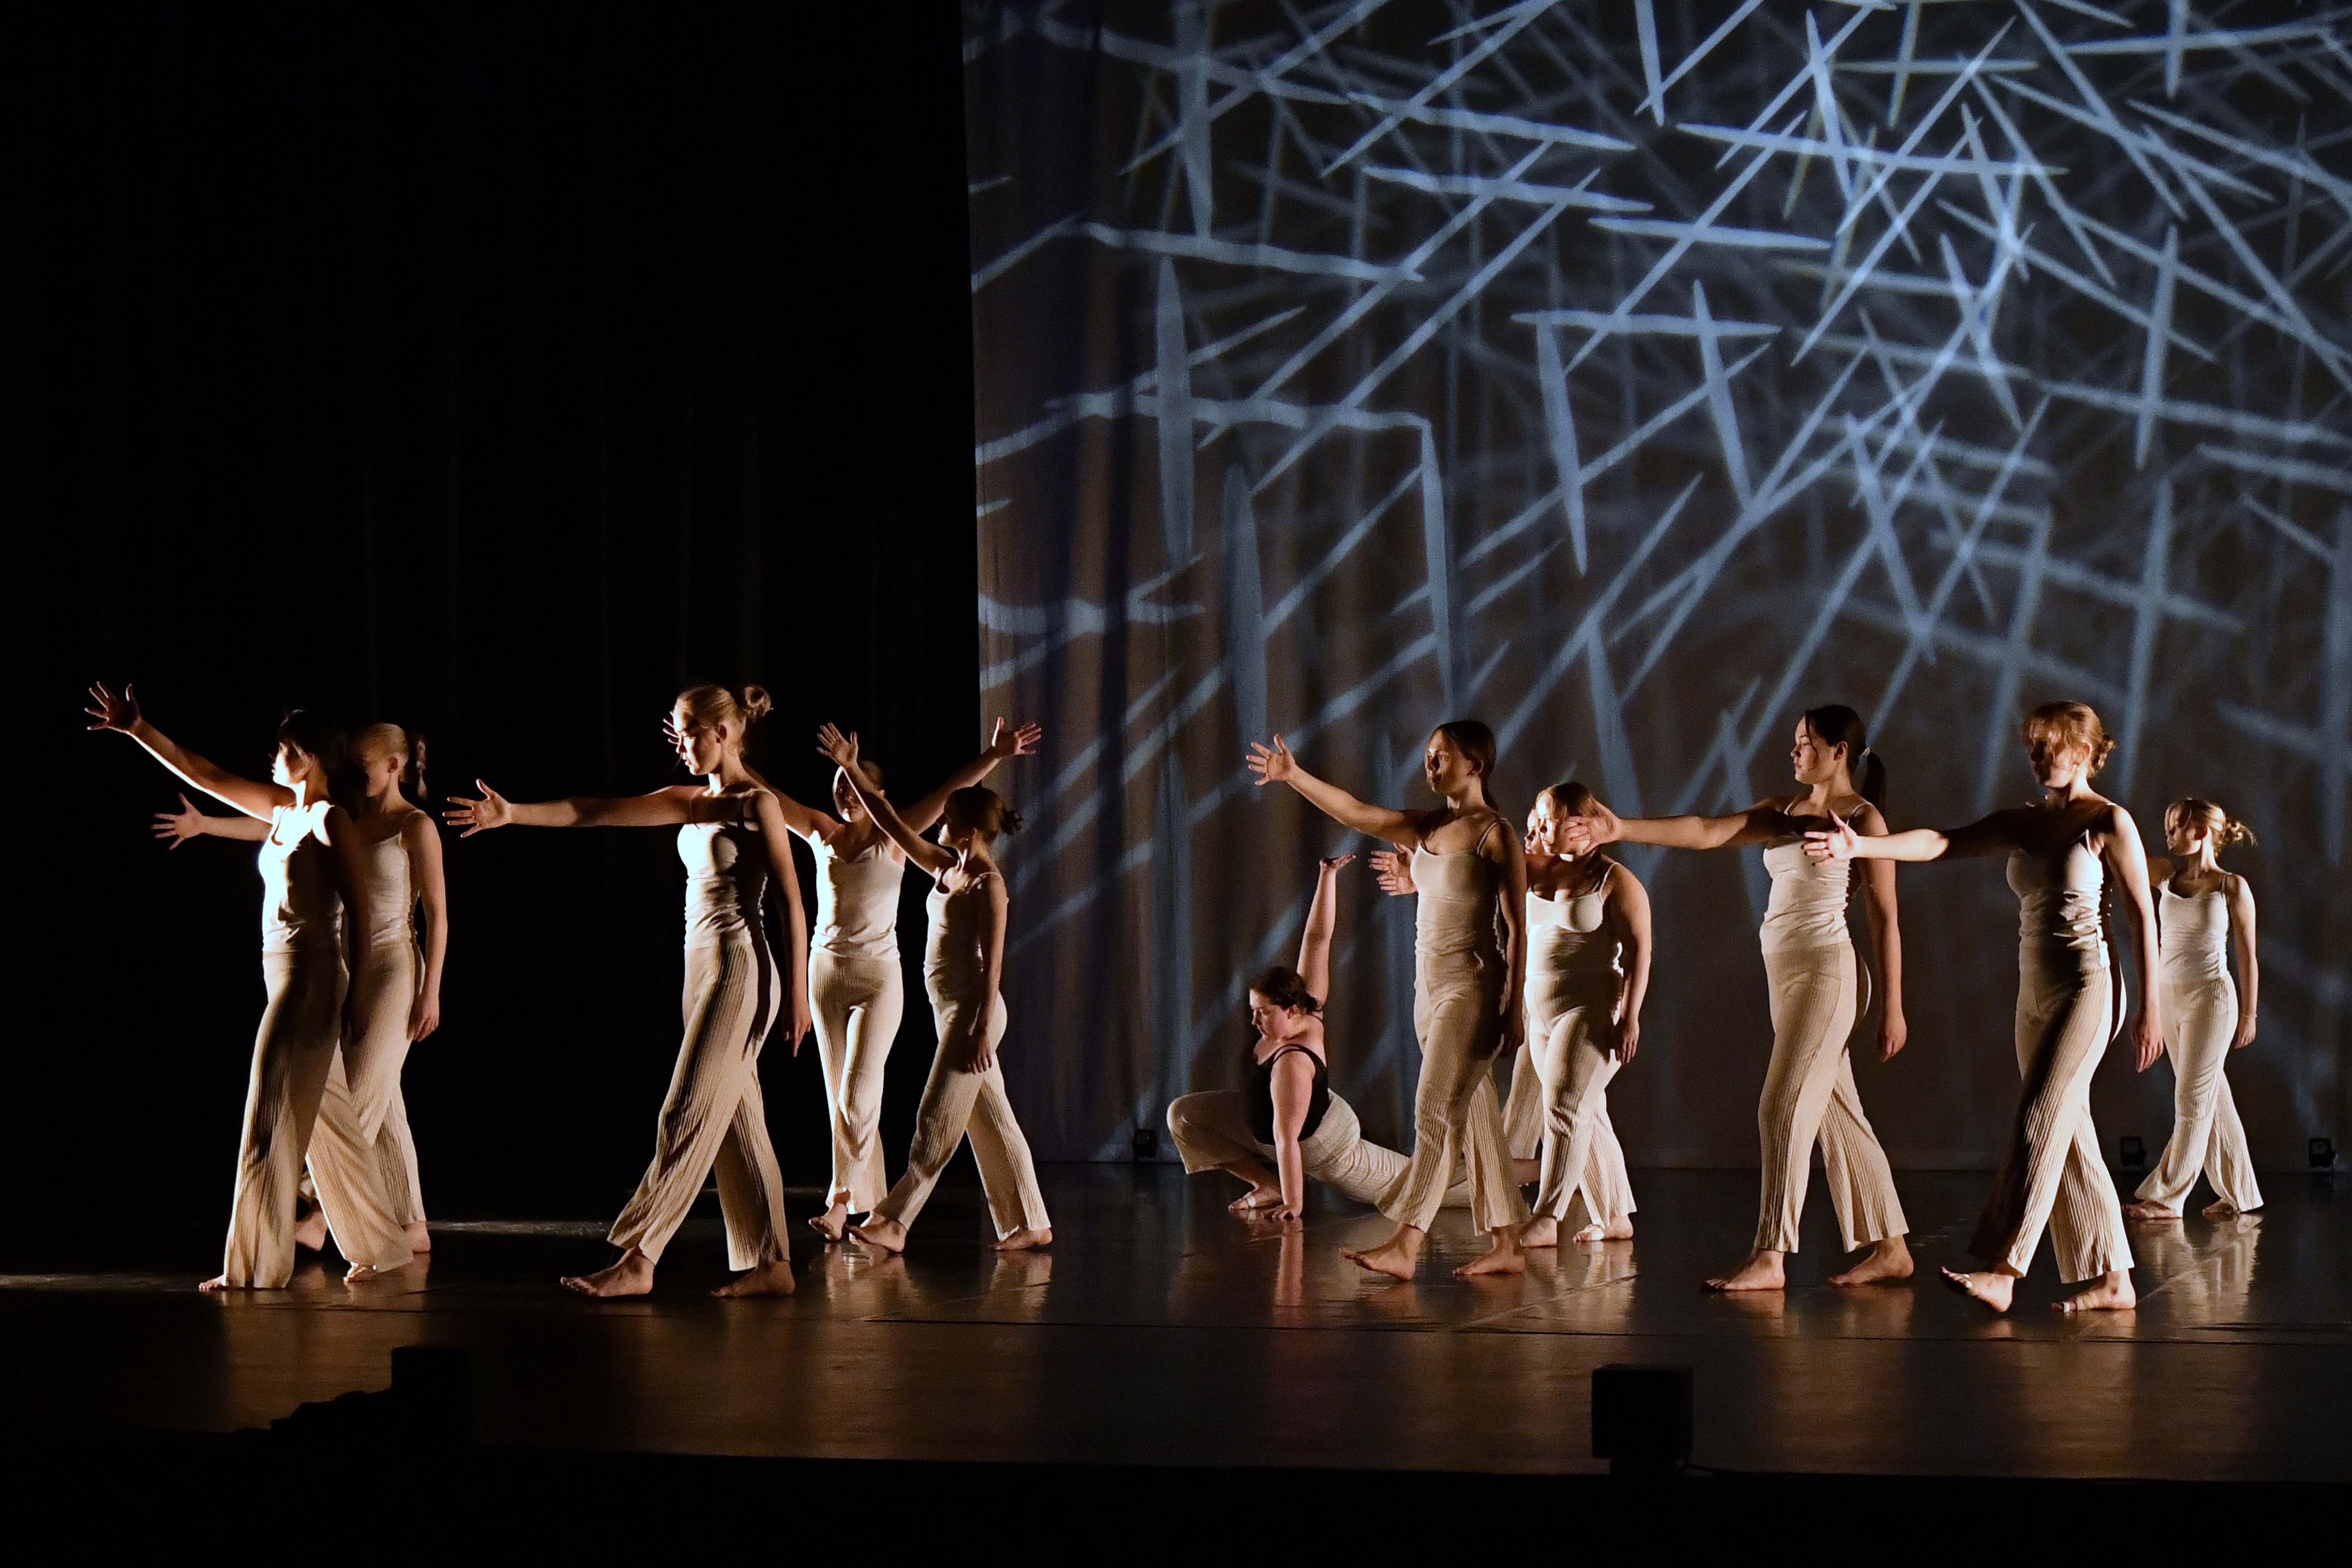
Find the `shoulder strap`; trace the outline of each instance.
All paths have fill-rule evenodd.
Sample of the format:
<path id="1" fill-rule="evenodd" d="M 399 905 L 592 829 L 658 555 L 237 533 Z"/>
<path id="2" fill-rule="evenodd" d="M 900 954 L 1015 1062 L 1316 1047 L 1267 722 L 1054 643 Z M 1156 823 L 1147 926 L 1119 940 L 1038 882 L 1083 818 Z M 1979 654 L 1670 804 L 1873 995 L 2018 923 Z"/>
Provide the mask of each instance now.
<path id="1" fill-rule="evenodd" d="M 1262 1065 L 1270 1072 L 1273 1067 L 1283 1056 L 1295 1053 L 1307 1055 L 1314 1068 L 1318 1070 L 1328 1070 L 1328 1064 L 1306 1046 L 1296 1044 L 1286 1044 L 1279 1047 L 1274 1054 L 1266 1058 Z"/>
<path id="2" fill-rule="evenodd" d="M 1487 826 L 1481 834 L 1473 847 L 1472 854 L 1478 854 L 1482 851 L 1487 837 L 1502 822 L 1499 813 L 1495 813 Z"/>

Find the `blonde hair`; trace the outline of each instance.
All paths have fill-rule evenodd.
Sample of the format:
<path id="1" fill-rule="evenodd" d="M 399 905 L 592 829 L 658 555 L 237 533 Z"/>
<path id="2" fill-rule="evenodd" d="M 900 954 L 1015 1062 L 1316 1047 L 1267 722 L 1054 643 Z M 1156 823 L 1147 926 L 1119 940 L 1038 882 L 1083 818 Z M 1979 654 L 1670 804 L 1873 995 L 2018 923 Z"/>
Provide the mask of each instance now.
<path id="1" fill-rule="evenodd" d="M 772 710 L 773 700 L 763 687 L 750 684 L 737 690 L 720 685 L 704 684 L 687 689 L 677 697 L 676 705 L 685 713 L 688 729 L 698 731 L 723 723 L 734 724 L 739 743 L 751 725 Z"/>
<path id="2" fill-rule="evenodd" d="M 395 723 L 379 722 L 362 728 L 349 744 L 352 756 L 379 747 L 401 759 L 400 790 L 414 804 L 421 805 L 425 801 L 425 771 L 427 746 L 425 735 L 411 733 Z"/>
<path id="3" fill-rule="evenodd" d="M 1550 784 L 1538 791 L 1529 815 L 1529 827 L 1533 825 L 1534 810 L 1549 798 L 1557 814 L 1563 816 L 1592 816 L 1596 798 L 1590 787 L 1583 783 L 1571 781 Z"/>
<path id="4" fill-rule="evenodd" d="M 2070 700 L 2042 703 L 2029 713 L 2021 727 L 2021 737 L 2029 743 L 2047 738 L 2065 746 L 2087 745 L 2090 755 L 2084 777 L 2094 776 L 2106 764 L 2117 742 L 2106 733 L 2098 714 L 2089 705 Z"/>
<path id="5" fill-rule="evenodd" d="M 2232 817 L 2220 805 L 2202 798 L 2190 796 L 2174 800 L 2166 809 L 2167 828 L 2187 818 L 2207 828 L 2212 838 L 2216 853 L 2240 843 L 2257 843 L 2254 835 L 2245 824 Z"/>

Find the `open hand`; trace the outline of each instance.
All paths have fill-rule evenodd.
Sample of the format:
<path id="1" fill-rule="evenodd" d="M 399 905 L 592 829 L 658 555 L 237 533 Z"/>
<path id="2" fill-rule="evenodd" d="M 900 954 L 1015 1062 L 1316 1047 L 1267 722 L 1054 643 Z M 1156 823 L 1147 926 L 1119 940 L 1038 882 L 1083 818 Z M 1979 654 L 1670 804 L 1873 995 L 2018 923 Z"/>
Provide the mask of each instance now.
<path id="1" fill-rule="evenodd" d="M 1617 841 L 1622 837 L 1622 822 L 1617 815 L 1596 798 L 1591 802 L 1591 814 L 1555 817 L 1549 852 L 1563 857 L 1583 856 L 1606 844 Z"/>
<path id="2" fill-rule="evenodd" d="M 183 809 L 177 813 L 156 813 L 153 819 L 153 836 L 168 841 L 168 847 L 174 850 L 184 842 L 205 835 L 205 814 L 194 807 L 182 791 L 178 796 Z"/>
<path id="3" fill-rule="evenodd" d="M 1353 861 L 1358 857 L 1352 853 L 1320 858 L 1318 867 L 1322 872 L 1335 872 Z"/>
<path id="4" fill-rule="evenodd" d="M 1391 848 L 1373 851 L 1370 858 L 1370 864 L 1382 890 L 1390 896 L 1410 896 L 1417 893 L 1417 886 L 1412 875 L 1409 857 L 1402 851 Z"/>
<path id="5" fill-rule="evenodd" d="M 1252 742 L 1247 764 L 1251 772 L 1257 775 L 1255 783 L 1260 786 L 1289 781 L 1297 771 L 1295 760 L 1280 735 L 1276 734 L 1270 746 Z"/>
<path id="6" fill-rule="evenodd" d="M 133 687 L 127 683 L 118 693 L 100 681 L 90 685 L 85 711 L 93 721 L 87 728 L 92 731 L 130 731 L 141 721 L 142 714 Z"/>
<path id="7" fill-rule="evenodd" d="M 1025 722 L 1015 728 L 1007 718 L 998 717 L 986 750 L 991 757 L 1000 761 L 1034 753 L 1042 741 L 1042 728 L 1034 722 Z"/>
<path id="8" fill-rule="evenodd" d="M 1805 850 L 1811 858 L 1818 862 L 1836 862 L 1852 860 L 1858 844 L 1858 836 L 1850 822 L 1833 816 L 1830 819 L 1831 826 L 1824 829 L 1809 830 L 1805 836 Z"/>
<path id="9" fill-rule="evenodd" d="M 858 737 L 855 731 L 845 732 L 835 724 L 828 722 L 822 725 L 817 733 L 817 751 L 845 771 L 853 772 L 856 771 L 859 755 Z"/>
<path id="10" fill-rule="evenodd" d="M 462 828 L 461 837 L 509 825 L 513 817 L 510 803 L 484 782 L 477 779 L 477 787 L 482 791 L 481 798 L 451 797 L 450 807 L 444 812 L 445 818 L 451 826 Z"/>

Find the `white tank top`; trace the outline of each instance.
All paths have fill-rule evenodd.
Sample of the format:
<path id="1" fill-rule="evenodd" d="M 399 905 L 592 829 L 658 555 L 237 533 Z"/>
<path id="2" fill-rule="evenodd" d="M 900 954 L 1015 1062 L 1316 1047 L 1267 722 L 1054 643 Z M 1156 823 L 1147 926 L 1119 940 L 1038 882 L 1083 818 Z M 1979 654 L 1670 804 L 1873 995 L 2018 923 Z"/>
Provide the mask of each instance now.
<path id="1" fill-rule="evenodd" d="M 822 839 L 812 840 L 817 883 L 816 923 L 812 944 L 819 951 L 853 958 L 896 959 L 898 950 L 897 929 L 904 865 L 881 840 L 856 857 L 842 857 Z"/>
<path id="2" fill-rule="evenodd" d="M 372 947 L 413 945 L 414 942 L 413 911 L 415 898 L 410 863 L 403 834 L 396 832 L 362 849 L 361 899 L 365 942 Z"/>
<path id="3" fill-rule="evenodd" d="M 1784 835 L 1768 841 L 1763 851 L 1763 863 L 1771 879 L 1770 897 L 1759 936 L 1764 951 L 1780 952 L 1852 945 L 1847 920 L 1851 864 L 1844 861 L 1814 861 L 1806 852 L 1801 835 Z"/>
<path id="4" fill-rule="evenodd" d="M 2030 969 L 2065 970 L 2086 973 L 2106 969 L 2108 963 L 2100 916 L 2100 895 L 2104 879 L 2103 859 L 2085 834 L 2070 842 L 2053 860 L 2013 850 L 2007 862 L 2007 881 L 2021 901 L 2021 964 Z"/>
<path id="5" fill-rule="evenodd" d="M 928 994 L 937 1008 L 978 1006 L 986 987 L 986 971 L 982 960 L 982 924 L 991 917 L 985 875 L 951 893 L 938 881 L 927 900 L 929 920 L 924 972 Z"/>
<path id="6" fill-rule="evenodd" d="M 757 942 L 763 934 L 760 921 L 761 895 L 770 868 L 760 832 L 737 823 L 692 823 L 680 826 L 677 845 L 688 874 L 685 907 L 686 941 L 688 947 L 718 944 L 736 932 L 748 932 Z"/>
<path id="7" fill-rule="evenodd" d="M 1608 878 L 1596 889 L 1562 900 L 1528 893 L 1526 903 L 1529 984 L 1551 981 L 1580 987 L 1604 980 L 1612 982 L 1619 972 L 1619 945 L 1613 934 L 1600 935 L 1603 924 Z"/>
<path id="8" fill-rule="evenodd" d="M 2159 892 L 2160 951 L 2161 977 L 2168 984 L 2206 984 L 2228 977 L 2225 947 L 2231 926 L 2225 886 L 2202 894 L 2189 896 L 2175 894 L 2168 879 Z"/>
<path id="9" fill-rule="evenodd" d="M 327 858 L 333 852 L 318 836 L 332 803 L 321 800 L 301 806 L 275 807 L 270 817 L 270 830 L 257 854 L 264 888 L 262 909 L 262 949 L 265 953 L 334 949 L 341 942 L 343 912 Z"/>

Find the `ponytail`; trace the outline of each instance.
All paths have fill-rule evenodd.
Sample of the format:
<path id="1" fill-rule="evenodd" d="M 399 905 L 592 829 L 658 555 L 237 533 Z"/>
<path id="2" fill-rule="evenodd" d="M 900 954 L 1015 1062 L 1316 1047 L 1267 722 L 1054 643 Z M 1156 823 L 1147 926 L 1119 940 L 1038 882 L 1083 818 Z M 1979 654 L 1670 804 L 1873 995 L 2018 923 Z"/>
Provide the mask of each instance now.
<path id="1" fill-rule="evenodd" d="M 2167 826 L 2184 818 L 2193 821 L 2205 827 L 2212 838 L 2216 856 L 2221 851 L 2241 843 L 2254 844 L 2258 842 L 2248 826 L 2231 816 L 2218 804 L 2203 798 L 2190 796 L 2175 800 L 2166 808 Z"/>

